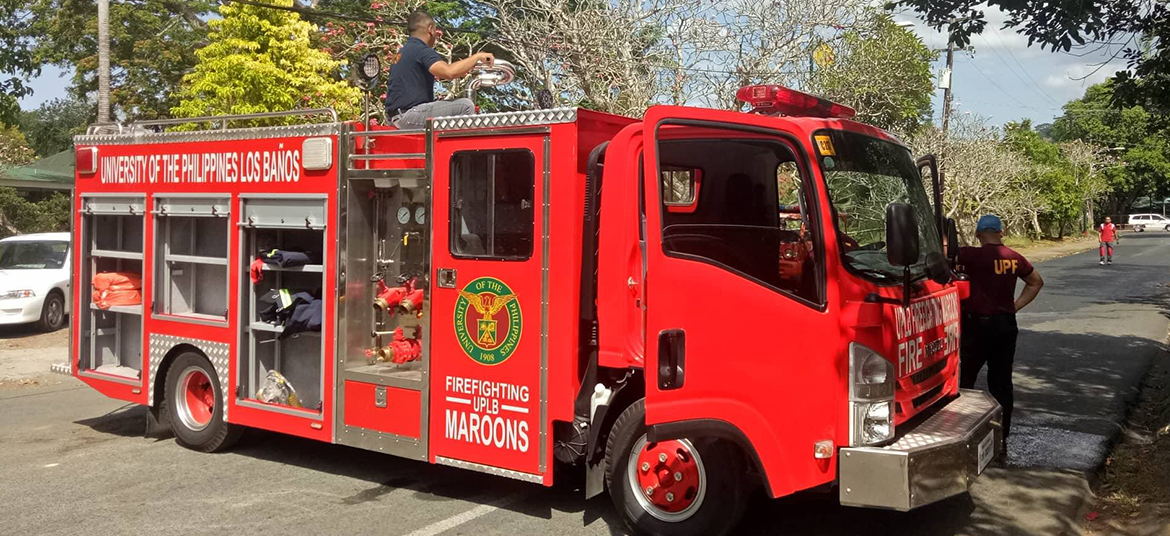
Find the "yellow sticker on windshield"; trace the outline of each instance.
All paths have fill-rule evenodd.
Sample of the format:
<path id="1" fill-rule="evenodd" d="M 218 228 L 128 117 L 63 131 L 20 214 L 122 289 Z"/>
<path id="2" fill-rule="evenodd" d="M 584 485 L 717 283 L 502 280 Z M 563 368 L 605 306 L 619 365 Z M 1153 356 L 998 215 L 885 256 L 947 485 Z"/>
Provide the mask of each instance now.
<path id="1" fill-rule="evenodd" d="M 835 156 L 835 150 L 829 135 L 816 135 L 814 138 L 816 142 L 819 153 L 823 156 Z"/>

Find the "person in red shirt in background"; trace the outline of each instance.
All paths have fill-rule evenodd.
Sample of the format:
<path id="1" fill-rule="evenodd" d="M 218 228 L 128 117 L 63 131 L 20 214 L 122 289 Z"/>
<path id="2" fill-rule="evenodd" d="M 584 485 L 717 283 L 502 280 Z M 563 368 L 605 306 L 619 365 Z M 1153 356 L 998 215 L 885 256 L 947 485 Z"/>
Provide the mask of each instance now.
<path id="1" fill-rule="evenodd" d="M 1114 245 L 1117 241 L 1116 227 L 1112 222 L 1110 217 L 1106 217 L 1104 223 L 1099 226 L 1098 230 L 1100 234 L 1100 244 L 1099 249 L 1101 265 L 1112 264 L 1112 260 Z"/>
<path id="2" fill-rule="evenodd" d="M 994 215 L 983 215 L 978 222 L 975 234 L 981 246 L 960 248 L 959 263 L 969 278 L 971 294 L 962 304 L 960 375 L 960 387 L 973 388 L 980 370 L 987 364 L 987 380 L 989 391 L 1003 408 L 1003 432 L 1006 453 L 1006 439 L 1010 431 L 1013 397 L 1012 369 L 1018 333 L 1016 313 L 1034 300 L 1043 285 L 1043 281 L 1036 269 L 1022 255 L 1002 244 L 1003 228 L 1000 218 Z M 1019 297 L 1015 297 L 1016 279 L 1022 279 L 1025 285 Z"/>

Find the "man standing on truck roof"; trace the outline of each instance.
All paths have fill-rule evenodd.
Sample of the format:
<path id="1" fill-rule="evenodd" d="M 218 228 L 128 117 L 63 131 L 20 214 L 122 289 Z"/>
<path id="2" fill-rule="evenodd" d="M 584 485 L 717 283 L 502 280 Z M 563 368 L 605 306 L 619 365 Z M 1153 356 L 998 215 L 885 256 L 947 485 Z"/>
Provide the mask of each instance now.
<path id="1" fill-rule="evenodd" d="M 407 31 L 410 36 L 400 50 L 400 58 L 390 69 L 385 107 L 388 121 L 399 128 L 408 129 L 423 128 L 428 118 L 475 114 L 475 105 L 470 99 L 462 98 L 449 101 L 434 101 L 434 83 L 436 78 L 444 80 L 462 78 L 480 61 L 490 67 L 495 59 L 491 53 L 481 52 L 454 63 L 448 63 L 432 48 L 442 33 L 431 16 L 423 10 L 416 10 L 409 15 L 407 21 Z"/>
<path id="2" fill-rule="evenodd" d="M 1112 264 L 1112 260 L 1114 245 L 1117 241 L 1116 227 L 1112 222 L 1110 217 L 1106 217 L 1104 223 L 1099 226 L 1099 244 L 1100 265 Z"/>
<path id="3" fill-rule="evenodd" d="M 1003 408 L 1003 433 L 1005 441 L 1009 433 L 1013 406 L 1012 368 L 1018 332 L 1016 313 L 1034 300 L 1043 285 L 1043 281 L 1036 269 L 1022 255 L 1002 244 L 1003 226 L 999 217 L 988 214 L 978 220 L 976 232 L 981 247 L 964 247 L 960 249 L 959 260 L 970 280 L 971 296 L 964 301 L 961 329 L 960 387 L 973 388 L 976 379 L 985 362 L 988 368 L 987 381 L 990 392 Z M 1017 299 L 1015 294 L 1016 279 L 1023 279 L 1025 286 Z"/>

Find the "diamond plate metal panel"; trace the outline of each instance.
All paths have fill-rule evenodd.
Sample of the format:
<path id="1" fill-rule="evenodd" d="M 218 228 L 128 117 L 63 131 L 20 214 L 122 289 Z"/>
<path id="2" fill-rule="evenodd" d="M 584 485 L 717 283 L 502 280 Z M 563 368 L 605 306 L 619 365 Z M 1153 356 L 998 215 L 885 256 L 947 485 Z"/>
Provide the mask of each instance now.
<path id="1" fill-rule="evenodd" d="M 894 443 L 882 448 L 889 450 L 913 450 L 955 440 L 962 437 L 977 425 L 997 404 L 986 392 L 964 390 L 961 396 L 925 421 Z"/>
<path id="2" fill-rule="evenodd" d="M 289 137 L 324 136 L 339 134 L 340 125 L 335 123 L 301 125 L 192 131 L 186 132 L 154 132 L 143 130 L 135 133 L 79 135 L 73 137 L 74 144 L 87 145 L 123 145 L 149 143 L 164 143 L 197 142 Z"/>
<path id="3" fill-rule="evenodd" d="M 577 108 L 559 108 L 555 109 L 522 111 L 433 118 L 433 127 L 434 131 L 447 130 L 457 130 L 481 128 L 542 125 L 574 122 L 577 117 Z"/>
<path id="4" fill-rule="evenodd" d="M 149 347 L 149 361 L 147 381 L 148 391 L 148 406 L 154 406 L 155 383 L 158 369 L 163 359 L 174 347 L 180 344 L 189 344 L 199 349 L 210 361 L 215 371 L 219 381 L 223 398 L 223 417 L 226 422 L 228 415 L 229 380 L 229 363 L 230 349 L 229 344 L 174 336 L 170 335 L 151 333 Z"/>

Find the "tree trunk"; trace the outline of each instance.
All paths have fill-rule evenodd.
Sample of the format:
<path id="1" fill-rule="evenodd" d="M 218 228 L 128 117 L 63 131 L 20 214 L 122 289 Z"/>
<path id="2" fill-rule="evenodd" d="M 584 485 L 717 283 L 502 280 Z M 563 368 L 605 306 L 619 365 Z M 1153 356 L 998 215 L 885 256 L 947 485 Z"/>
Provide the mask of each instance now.
<path id="1" fill-rule="evenodd" d="M 109 31 L 109 0 L 98 0 L 98 54 L 99 58 L 98 75 L 98 102 L 97 123 L 110 123 L 110 62 Z"/>

